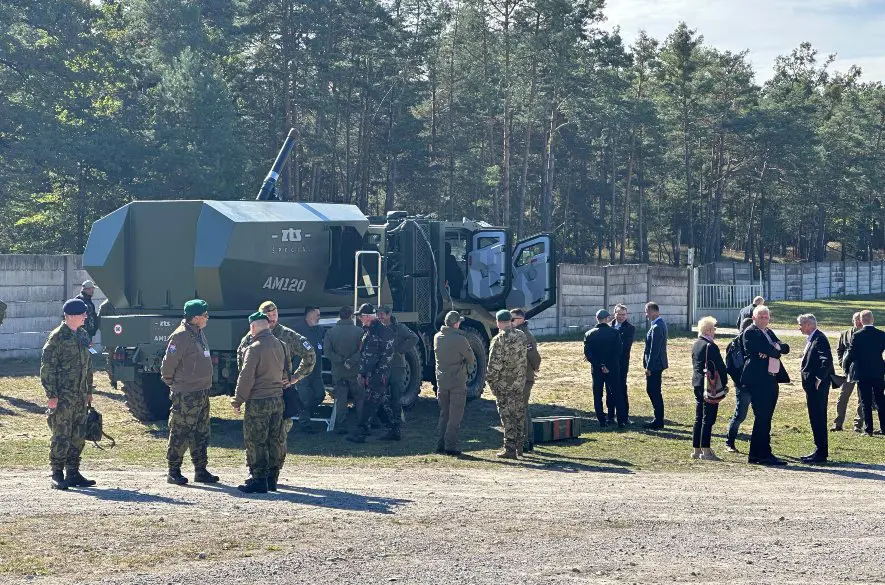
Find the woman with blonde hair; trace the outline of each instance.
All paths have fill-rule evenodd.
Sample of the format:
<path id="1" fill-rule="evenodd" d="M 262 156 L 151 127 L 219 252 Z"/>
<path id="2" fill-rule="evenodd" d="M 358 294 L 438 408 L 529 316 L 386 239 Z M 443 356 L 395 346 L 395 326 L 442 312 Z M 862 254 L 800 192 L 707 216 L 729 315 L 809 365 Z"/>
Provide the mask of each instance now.
<path id="1" fill-rule="evenodd" d="M 717 322 L 713 317 L 708 316 L 700 319 L 698 323 L 698 339 L 692 347 L 693 374 L 692 379 L 696 401 L 696 413 L 693 432 L 693 450 L 691 457 L 696 459 L 720 461 L 710 447 L 712 428 L 718 413 L 718 404 L 726 395 L 727 376 L 726 367 L 718 347 L 714 341 Z"/>

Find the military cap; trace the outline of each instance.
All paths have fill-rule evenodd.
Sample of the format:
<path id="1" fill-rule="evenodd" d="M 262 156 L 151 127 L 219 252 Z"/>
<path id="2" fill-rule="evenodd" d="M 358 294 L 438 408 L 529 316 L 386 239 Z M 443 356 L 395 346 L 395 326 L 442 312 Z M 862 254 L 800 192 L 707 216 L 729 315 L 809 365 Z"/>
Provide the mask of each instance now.
<path id="1" fill-rule="evenodd" d="M 387 305 L 381 305 L 376 309 L 376 313 L 381 313 L 388 314 L 388 315 L 392 313 L 391 308 Z"/>
<path id="2" fill-rule="evenodd" d="M 368 303 L 363 303 L 359 308 L 356 313 L 358 315 L 375 315 L 376 311 L 374 306 Z"/>
<path id="3" fill-rule="evenodd" d="M 248 321 L 250 324 L 254 322 L 262 320 L 269 321 L 268 316 L 263 312 L 259 311 L 252 314 L 248 317 Z"/>
<path id="4" fill-rule="evenodd" d="M 458 311 L 451 311 L 446 314 L 444 319 L 445 325 L 451 327 L 455 324 L 464 320 Z"/>
<path id="5" fill-rule="evenodd" d="M 277 310 L 277 307 L 273 301 L 268 300 L 261 303 L 258 310 L 263 313 L 267 313 L 272 311 Z"/>
<path id="6" fill-rule="evenodd" d="M 509 310 L 501 310 L 496 313 L 496 320 L 500 322 L 508 322 L 512 320 L 512 316 Z"/>
<path id="7" fill-rule="evenodd" d="M 609 318 L 610 316 L 609 312 L 605 309 L 601 309 L 597 311 L 595 315 L 597 320 L 600 320 Z"/>
<path id="8" fill-rule="evenodd" d="M 85 289 L 90 288 L 95 288 L 95 283 L 91 280 L 87 280 L 82 283 L 81 288 Z"/>
<path id="9" fill-rule="evenodd" d="M 79 299 L 75 298 L 69 300 L 65 302 L 63 306 L 63 310 L 64 314 L 69 315 L 81 315 L 87 312 L 87 308 L 85 302 Z"/>
<path id="10" fill-rule="evenodd" d="M 192 318 L 207 313 L 209 308 L 207 303 L 203 300 L 199 299 L 193 299 L 186 302 L 184 306 L 184 313 L 186 318 Z"/>

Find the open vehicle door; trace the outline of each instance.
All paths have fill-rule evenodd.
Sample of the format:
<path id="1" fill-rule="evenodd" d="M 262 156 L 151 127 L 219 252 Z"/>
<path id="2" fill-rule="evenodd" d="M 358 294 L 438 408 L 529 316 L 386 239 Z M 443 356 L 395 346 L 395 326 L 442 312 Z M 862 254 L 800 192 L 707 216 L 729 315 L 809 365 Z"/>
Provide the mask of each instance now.
<path id="1" fill-rule="evenodd" d="M 497 229 L 484 229 L 472 233 L 470 249 L 467 254 L 467 294 L 469 298 L 483 305 L 497 305 L 506 298 L 510 290 L 510 259 L 508 234 L 505 230 Z"/>
<path id="2" fill-rule="evenodd" d="M 529 318 L 556 304 L 556 280 L 555 243 L 553 234 L 540 234 L 517 242 L 511 259 L 512 286 L 506 301 L 507 306 L 511 308 L 522 307 L 526 312 L 526 317 Z"/>

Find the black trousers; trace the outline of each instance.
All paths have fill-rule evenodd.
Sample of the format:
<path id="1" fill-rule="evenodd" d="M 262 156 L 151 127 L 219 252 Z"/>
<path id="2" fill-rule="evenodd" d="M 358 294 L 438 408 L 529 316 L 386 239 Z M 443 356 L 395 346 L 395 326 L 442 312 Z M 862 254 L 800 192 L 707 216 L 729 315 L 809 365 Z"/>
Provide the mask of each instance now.
<path id="1" fill-rule="evenodd" d="M 779 395 L 779 388 L 773 376 L 768 376 L 769 379 L 755 385 L 751 389 L 751 403 L 755 417 L 751 437 L 748 458 L 754 460 L 760 460 L 772 456 L 771 443 L 771 427 L 773 415 Z"/>
<path id="2" fill-rule="evenodd" d="M 652 404 L 654 413 L 654 423 L 664 424 L 664 402 L 662 394 L 662 375 L 663 371 L 652 371 L 647 377 L 647 393 Z"/>
<path id="3" fill-rule="evenodd" d="M 819 388 L 815 379 L 803 380 L 803 388 L 805 392 L 810 424 L 816 449 L 816 454 L 824 457 L 828 456 L 827 408 L 830 384 L 829 376 L 827 379 L 822 381 Z"/>
<path id="4" fill-rule="evenodd" d="M 858 381 L 858 389 L 863 412 L 864 426 L 865 433 L 873 433 L 873 399 L 878 406 L 878 414 L 880 430 L 885 431 L 885 382 L 881 379 L 863 380 Z"/>
<path id="5" fill-rule="evenodd" d="M 603 390 L 605 389 L 607 398 L 611 397 L 614 402 L 618 423 L 621 424 L 626 424 L 626 410 L 623 406 L 623 394 L 621 388 L 621 377 L 619 372 L 610 372 L 606 374 L 594 369 L 592 374 L 593 380 L 594 407 L 597 418 L 601 422 L 607 422 L 606 415 L 603 406 Z M 609 417 L 614 416 L 610 410 Z"/>
<path id="6" fill-rule="evenodd" d="M 629 402 L 627 386 L 627 378 L 629 362 L 621 360 L 620 381 L 621 396 L 623 401 L 623 420 L 627 422 L 629 414 Z M 617 398 L 610 392 L 606 392 L 606 406 L 608 410 L 608 415 L 609 421 L 613 421 L 616 417 L 620 420 L 620 409 L 617 403 Z"/>
<path id="7" fill-rule="evenodd" d="M 696 411 L 692 439 L 694 448 L 710 448 L 712 428 L 715 423 L 718 413 L 718 404 L 712 404 L 705 402 L 703 398 L 704 392 L 703 386 L 698 387 L 696 386 L 694 390 L 696 401 Z"/>

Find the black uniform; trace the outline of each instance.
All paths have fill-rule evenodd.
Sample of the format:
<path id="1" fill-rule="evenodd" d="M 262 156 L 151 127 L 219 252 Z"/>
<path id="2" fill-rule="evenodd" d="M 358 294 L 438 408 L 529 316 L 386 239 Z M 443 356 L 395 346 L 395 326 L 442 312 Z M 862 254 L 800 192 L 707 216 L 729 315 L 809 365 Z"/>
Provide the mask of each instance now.
<path id="1" fill-rule="evenodd" d="M 626 424 L 626 408 L 623 402 L 622 378 L 620 370 L 622 347 L 620 334 L 605 323 L 599 323 L 585 334 L 584 341 L 584 356 L 592 365 L 594 404 L 596 415 L 602 425 L 608 424 L 603 407 L 602 393 L 604 385 L 609 395 L 613 397 L 619 425 Z M 604 366 L 608 372 L 603 372 Z"/>

